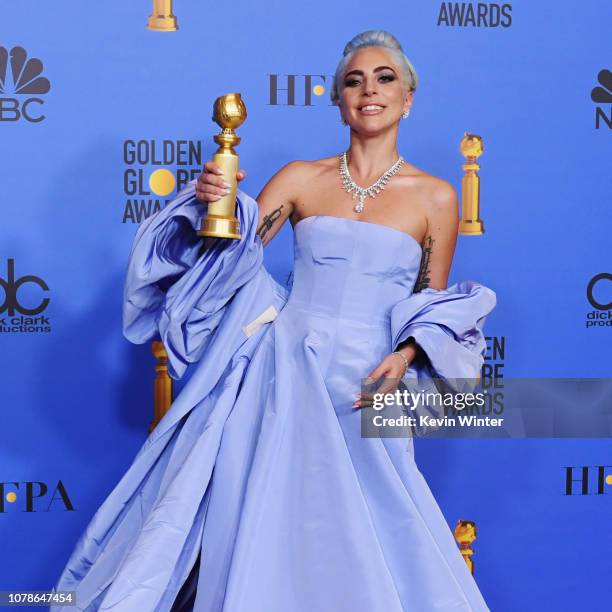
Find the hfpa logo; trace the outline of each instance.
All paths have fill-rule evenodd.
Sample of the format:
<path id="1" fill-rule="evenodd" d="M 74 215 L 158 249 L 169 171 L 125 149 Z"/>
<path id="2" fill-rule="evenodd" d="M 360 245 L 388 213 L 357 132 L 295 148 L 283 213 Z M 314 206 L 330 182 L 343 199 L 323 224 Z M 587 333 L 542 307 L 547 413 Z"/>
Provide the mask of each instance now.
<path id="1" fill-rule="evenodd" d="M 277 106 L 281 105 L 290 106 L 313 106 L 320 103 L 318 99 L 322 99 L 326 91 L 326 84 L 328 77 L 331 81 L 333 77 L 324 75 L 305 74 L 301 75 L 293 74 L 288 74 L 283 77 L 277 74 L 269 74 L 268 92 L 269 106 Z M 327 96 L 325 104 L 332 105 Z"/>
<path id="2" fill-rule="evenodd" d="M 569 496 L 600 495 L 606 495 L 605 486 L 612 486 L 612 466 L 608 465 L 601 465 L 597 466 L 565 466 L 565 495 Z"/>
<path id="3" fill-rule="evenodd" d="M 8 512 L 10 507 L 14 504 L 24 512 L 49 512 L 58 508 L 68 511 L 74 511 L 75 509 L 64 484 L 60 480 L 51 489 L 47 483 L 40 481 L 6 482 L 0 482 L 0 513 Z"/>
<path id="4" fill-rule="evenodd" d="M 46 116 L 40 112 L 40 107 L 44 104 L 44 100 L 36 95 L 46 94 L 50 89 L 50 83 L 48 79 L 42 76 L 43 64 L 39 59 L 33 58 L 28 59 L 26 51 L 21 47 L 14 47 L 9 51 L 5 48 L 0 46 L 0 122 L 13 122 L 21 119 L 33 123 L 41 122 Z M 5 94 L 12 94 L 7 98 Z"/>

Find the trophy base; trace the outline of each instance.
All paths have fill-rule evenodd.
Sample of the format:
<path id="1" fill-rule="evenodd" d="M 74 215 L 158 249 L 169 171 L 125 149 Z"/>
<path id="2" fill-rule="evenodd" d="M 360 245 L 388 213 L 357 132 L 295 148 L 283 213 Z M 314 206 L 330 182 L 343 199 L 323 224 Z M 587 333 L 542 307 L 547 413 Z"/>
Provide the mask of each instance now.
<path id="1" fill-rule="evenodd" d="M 460 221 L 459 226 L 459 234 L 464 235 L 480 235 L 484 234 L 484 229 L 483 222 L 480 220 L 471 221 Z"/>
<path id="2" fill-rule="evenodd" d="M 148 19 L 147 24 L 147 28 L 151 30 L 158 31 L 174 31 L 178 30 L 177 20 L 176 16 L 172 15 L 151 15 Z"/>
<path id="3" fill-rule="evenodd" d="M 216 217 L 212 215 L 208 215 L 204 220 L 201 227 L 197 232 L 197 236 L 204 236 L 230 238 L 237 239 L 241 238 L 239 221 L 235 218 L 220 217 Z"/>

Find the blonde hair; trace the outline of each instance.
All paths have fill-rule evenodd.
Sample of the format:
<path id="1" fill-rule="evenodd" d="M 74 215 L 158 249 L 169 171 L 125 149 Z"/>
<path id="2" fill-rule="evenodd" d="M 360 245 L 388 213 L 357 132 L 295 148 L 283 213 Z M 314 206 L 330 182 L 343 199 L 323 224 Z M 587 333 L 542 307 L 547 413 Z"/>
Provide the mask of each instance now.
<path id="1" fill-rule="evenodd" d="M 330 98 L 333 104 L 338 104 L 340 100 L 339 91 L 339 84 L 343 76 L 346 66 L 355 52 L 363 48 L 375 46 L 386 48 L 400 69 L 401 80 L 405 90 L 414 92 L 418 84 L 418 78 L 415 69 L 404 53 L 401 45 L 397 38 L 388 32 L 381 30 L 368 30 L 353 37 L 344 47 L 343 56 L 337 66 L 330 91 Z"/>

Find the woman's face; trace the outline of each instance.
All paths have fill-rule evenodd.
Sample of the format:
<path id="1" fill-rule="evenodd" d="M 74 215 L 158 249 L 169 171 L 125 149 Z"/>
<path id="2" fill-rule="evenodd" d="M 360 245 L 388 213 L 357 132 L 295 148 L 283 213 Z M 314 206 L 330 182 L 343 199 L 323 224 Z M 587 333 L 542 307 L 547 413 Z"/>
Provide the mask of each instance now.
<path id="1" fill-rule="evenodd" d="M 402 113 L 412 105 L 412 92 L 406 94 L 402 88 L 400 71 L 384 48 L 376 47 L 367 47 L 354 54 L 345 69 L 343 79 L 339 84 L 340 110 L 343 117 L 353 129 L 361 133 L 377 133 L 395 124 L 400 120 Z"/>

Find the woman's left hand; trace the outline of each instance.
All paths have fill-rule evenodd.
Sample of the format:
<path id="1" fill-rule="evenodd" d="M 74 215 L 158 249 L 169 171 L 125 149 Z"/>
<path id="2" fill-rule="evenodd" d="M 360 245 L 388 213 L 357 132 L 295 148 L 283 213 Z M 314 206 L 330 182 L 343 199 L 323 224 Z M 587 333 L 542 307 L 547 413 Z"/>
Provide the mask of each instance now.
<path id="1" fill-rule="evenodd" d="M 384 375 L 383 383 L 374 391 L 359 393 L 352 407 L 359 408 L 364 407 L 371 404 L 374 398 L 374 394 L 393 393 L 399 387 L 399 381 L 404 375 L 407 369 L 416 356 L 416 349 L 413 344 L 398 351 L 401 355 L 396 352 L 391 353 L 386 356 L 375 369 L 368 374 L 368 378 L 373 381 Z M 405 360 L 401 357 L 405 356 Z"/>

